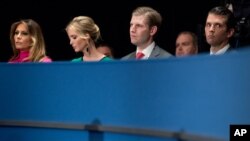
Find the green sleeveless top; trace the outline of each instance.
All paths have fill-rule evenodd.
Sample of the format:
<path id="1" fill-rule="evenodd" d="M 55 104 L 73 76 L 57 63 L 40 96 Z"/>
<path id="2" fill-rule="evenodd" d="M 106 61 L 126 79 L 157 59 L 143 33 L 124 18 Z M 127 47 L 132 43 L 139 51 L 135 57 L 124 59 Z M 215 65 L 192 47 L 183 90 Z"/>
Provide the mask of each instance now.
<path id="1" fill-rule="evenodd" d="M 81 56 L 80 58 L 76 58 L 71 61 L 73 62 L 83 62 L 83 58 Z M 113 60 L 109 57 L 106 56 L 104 57 L 99 61 L 108 61 Z"/>

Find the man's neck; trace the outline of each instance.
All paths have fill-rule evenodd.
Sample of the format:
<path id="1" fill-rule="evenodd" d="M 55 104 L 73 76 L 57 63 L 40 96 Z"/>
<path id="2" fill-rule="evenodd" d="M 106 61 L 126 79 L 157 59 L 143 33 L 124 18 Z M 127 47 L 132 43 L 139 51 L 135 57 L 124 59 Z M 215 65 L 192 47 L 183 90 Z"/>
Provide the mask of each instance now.
<path id="1" fill-rule="evenodd" d="M 146 48 L 150 45 L 151 45 L 153 41 L 149 42 L 148 42 L 144 44 L 140 45 L 137 46 L 137 50 L 140 51 L 144 50 Z"/>
<path id="2" fill-rule="evenodd" d="M 230 46 L 229 44 L 226 44 L 224 47 L 219 50 L 218 50 L 215 52 L 214 53 L 211 46 L 210 52 L 210 55 L 218 55 L 223 54 L 227 51 Z"/>
<path id="3" fill-rule="evenodd" d="M 211 46 L 210 51 L 214 53 L 218 52 L 220 50 L 225 47 L 228 43 L 229 42 L 224 42 L 219 45 L 215 46 Z"/>

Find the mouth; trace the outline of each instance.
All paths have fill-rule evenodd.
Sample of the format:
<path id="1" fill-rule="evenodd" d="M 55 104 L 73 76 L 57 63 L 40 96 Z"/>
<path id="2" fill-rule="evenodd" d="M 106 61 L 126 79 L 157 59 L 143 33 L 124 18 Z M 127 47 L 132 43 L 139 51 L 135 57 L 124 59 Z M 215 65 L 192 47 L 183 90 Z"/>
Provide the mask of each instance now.
<path id="1" fill-rule="evenodd" d="M 181 56 L 185 53 L 180 52 L 178 52 L 177 55 Z"/>
<path id="2" fill-rule="evenodd" d="M 208 36 L 207 39 L 209 40 L 213 40 L 214 38 L 214 36 Z"/>
<path id="3" fill-rule="evenodd" d="M 208 35 L 208 38 L 214 38 L 214 36 L 212 35 Z"/>
<path id="4" fill-rule="evenodd" d="M 136 36 L 137 35 L 130 34 L 131 39 L 132 38 L 135 38 Z"/>
<path id="5" fill-rule="evenodd" d="M 21 44 L 21 42 L 15 42 L 15 44 Z"/>
<path id="6" fill-rule="evenodd" d="M 136 38 L 136 36 L 130 36 L 131 39 L 135 40 Z"/>

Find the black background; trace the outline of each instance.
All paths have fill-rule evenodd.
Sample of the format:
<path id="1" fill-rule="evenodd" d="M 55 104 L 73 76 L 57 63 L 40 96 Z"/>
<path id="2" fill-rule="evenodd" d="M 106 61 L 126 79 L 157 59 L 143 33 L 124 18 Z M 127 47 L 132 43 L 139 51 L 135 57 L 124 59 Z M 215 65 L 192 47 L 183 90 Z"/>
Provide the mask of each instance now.
<path id="1" fill-rule="evenodd" d="M 9 33 L 11 24 L 21 19 L 29 18 L 33 19 L 39 23 L 43 31 L 47 47 L 47 54 L 55 61 L 63 61 L 70 60 L 79 55 L 75 53 L 69 44 L 69 40 L 64 29 L 70 20 L 75 16 L 84 15 L 92 17 L 100 28 L 101 32 L 102 38 L 112 46 L 115 54 L 115 58 L 119 58 L 135 50 L 135 46 L 130 43 L 129 32 L 129 25 L 132 11 L 138 6 L 150 6 L 160 12 L 163 18 L 163 22 L 156 40 L 157 44 L 171 53 L 174 54 L 175 48 L 175 40 L 178 32 L 185 30 L 193 31 L 198 34 L 200 46 L 199 47 L 199 52 L 204 52 L 208 51 L 208 46 L 204 41 L 204 25 L 207 13 L 214 6 L 223 5 L 219 0 L 203 0 L 199 1 L 195 0 L 183 1 L 177 0 L 173 1 L 155 0 L 145 0 L 123 1 L 113 0 L 99 1 L 95 0 L 87 1 L 73 1 L 65 0 L 63 1 L 33 1 L 29 2 L 21 1 L 16 1 L 0 2 L 4 3 L 1 7 L 1 30 L 0 35 L 1 39 L 0 44 L 0 61 L 5 62 L 12 56 L 12 50 L 10 44 Z"/>

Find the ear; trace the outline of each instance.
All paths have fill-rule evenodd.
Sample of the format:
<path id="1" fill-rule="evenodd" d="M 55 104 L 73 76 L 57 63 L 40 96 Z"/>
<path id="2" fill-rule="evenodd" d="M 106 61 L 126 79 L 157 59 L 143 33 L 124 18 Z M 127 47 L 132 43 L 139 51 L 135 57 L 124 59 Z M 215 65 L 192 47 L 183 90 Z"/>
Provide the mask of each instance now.
<path id="1" fill-rule="evenodd" d="M 90 39 L 90 35 L 88 33 L 83 35 L 85 36 L 83 38 L 87 40 Z"/>
<path id="2" fill-rule="evenodd" d="M 234 35 L 235 30 L 236 29 L 232 28 L 228 30 L 227 37 L 230 38 Z"/>
<path id="3" fill-rule="evenodd" d="M 150 34 L 151 36 L 155 35 L 158 29 L 157 26 L 152 26 L 150 30 Z"/>

